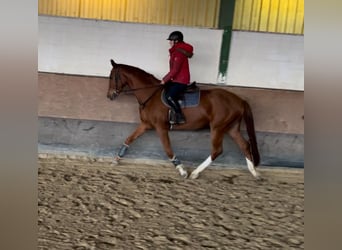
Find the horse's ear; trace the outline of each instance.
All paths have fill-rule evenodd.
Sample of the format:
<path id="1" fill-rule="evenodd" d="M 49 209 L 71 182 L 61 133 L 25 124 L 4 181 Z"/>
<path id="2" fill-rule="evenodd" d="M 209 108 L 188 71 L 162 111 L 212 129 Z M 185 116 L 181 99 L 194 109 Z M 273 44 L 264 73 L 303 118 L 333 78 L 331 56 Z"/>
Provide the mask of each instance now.
<path id="1" fill-rule="evenodd" d="M 117 65 L 112 58 L 110 61 L 113 67 L 115 67 Z"/>

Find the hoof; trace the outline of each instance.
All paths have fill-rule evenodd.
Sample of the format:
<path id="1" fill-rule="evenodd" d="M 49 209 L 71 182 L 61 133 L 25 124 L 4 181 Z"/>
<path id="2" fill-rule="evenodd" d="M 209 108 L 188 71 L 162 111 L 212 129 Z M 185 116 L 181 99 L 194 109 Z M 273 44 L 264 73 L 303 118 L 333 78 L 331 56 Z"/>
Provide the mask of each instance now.
<path id="1" fill-rule="evenodd" d="M 114 156 L 113 162 L 112 160 L 111 166 L 115 166 L 119 165 L 119 162 L 121 158 L 117 156 L 115 158 Z"/>
<path id="2" fill-rule="evenodd" d="M 254 175 L 256 181 L 260 182 L 265 181 L 265 180 L 258 172 L 255 177 Z"/>
<path id="3" fill-rule="evenodd" d="M 197 179 L 199 175 L 198 173 L 194 172 L 192 172 L 190 176 L 190 179 Z"/>
<path id="4" fill-rule="evenodd" d="M 183 177 L 185 180 L 188 176 L 187 170 L 186 172 L 184 169 L 184 172 L 180 173 L 181 177 Z"/>
<path id="5" fill-rule="evenodd" d="M 185 179 L 188 177 L 188 174 L 186 170 L 184 170 L 182 163 L 180 166 L 179 164 L 176 168 L 179 172 L 181 176 Z"/>
<path id="6" fill-rule="evenodd" d="M 261 180 L 262 179 L 259 173 L 256 172 L 252 175 L 254 176 L 256 180 Z"/>

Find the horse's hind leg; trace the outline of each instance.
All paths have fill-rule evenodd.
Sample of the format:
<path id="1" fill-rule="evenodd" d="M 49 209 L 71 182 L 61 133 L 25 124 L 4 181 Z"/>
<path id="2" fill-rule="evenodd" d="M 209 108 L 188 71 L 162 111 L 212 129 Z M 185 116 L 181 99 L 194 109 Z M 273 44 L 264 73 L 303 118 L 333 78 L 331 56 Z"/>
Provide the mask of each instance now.
<path id="1" fill-rule="evenodd" d="M 135 130 L 132 134 L 127 137 L 125 141 L 121 146 L 116 157 L 114 159 L 113 164 L 117 164 L 119 161 L 125 154 L 129 146 L 133 141 L 146 132 L 147 129 L 149 129 L 149 127 L 147 124 L 143 123 L 141 123 Z"/>
<path id="2" fill-rule="evenodd" d="M 198 178 L 199 174 L 206 168 L 222 153 L 223 149 L 222 143 L 223 143 L 224 136 L 224 132 L 220 131 L 222 130 L 214 129 L 211 132 L 211 142 L 212 144 L 211 155 L 209 155 L 207 159 L 203 162 L 191 173 L 190 177 L 191 179 L 195 179 Z"/>
<path id="3" fill-rule="evenodd" d="M 254 165 L 252 161 L 252 155 L 250 149 L 250 145 L 248 141 L 242 136 L 239 127 L 240 129 L 240 125 L 238 123 L 237 125 L 231 128 L 228 132 L 231 137 L 236 143 L 245 156 L 247 164 L 248 169 L 252 175 L 256 178 L 259 178 L 260 176 L 258 172 L 257 173 Z"/>

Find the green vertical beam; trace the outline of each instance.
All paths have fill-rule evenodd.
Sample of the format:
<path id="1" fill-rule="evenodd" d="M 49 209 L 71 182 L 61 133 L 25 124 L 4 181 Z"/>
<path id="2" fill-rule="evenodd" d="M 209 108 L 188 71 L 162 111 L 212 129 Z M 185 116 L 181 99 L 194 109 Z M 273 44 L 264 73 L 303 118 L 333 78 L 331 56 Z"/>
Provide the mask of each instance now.
<path id="1" fill-rule="evenodd" d="M 234 16 L 235 0 L 221 0 L 220 2 L 219 17 L 218 28 L 224 30 L 222 38 L 221 50 L 219 66 L 219 80 L 221 81 L 225 81 L 228 67 L 228 63 L 230 46 L 231 40 L 233 21 Z"/>

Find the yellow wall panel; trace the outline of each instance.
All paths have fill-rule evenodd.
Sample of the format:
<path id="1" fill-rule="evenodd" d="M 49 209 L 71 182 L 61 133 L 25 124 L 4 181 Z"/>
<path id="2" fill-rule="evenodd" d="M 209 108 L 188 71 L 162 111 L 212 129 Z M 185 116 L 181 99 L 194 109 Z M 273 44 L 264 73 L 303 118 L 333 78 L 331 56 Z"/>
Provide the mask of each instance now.
<path id="1" fill-rule="evenodd" d="M 294 27 L 295 23 L 296 13 L 298 1 L 288 1 L 288 10 L 294 10 L 292 11 L 288 11 L 287 13 L 286 20 L 285 24 L 284 33 L 292 33 L 294 31 Z"/>
<path id="2" fill-rule="evenodd" d="M 51 15 L 60 16 L 79 17 L 79 12 L 80 0 L 40 0 L 38 4 L 38 8 L 39 14 Z"/>
<path id="3" fill-rule="evenodd" d="M 304 34 L 304 1 L 298 1 L 296 13 L 296 15 L 294 27 L 294 32 L 300 34 Z"/>
<path id="4" fill-rule="evenodd" d="M 188 1 L 180 0 L 174 0 L 170 3 L 172 4 L 171 8 L 172 12 L 171 17 L 169 24 L 178 25 L 190 26 L 209 27 L 213 28 L 217 27 L 217 23 L 219 10 L 218 6 L 219 4 L 219 0 L 186 0 Z"/>
<path id="5" fill-rule="evenodd" d="M 157 13 L 159 10 L 155 8 L 159 7 L 157 2 L 155 1 L 143 0 L 127 0 L 126 21 L 130 22 L 149 23 L 157 23 L 158 18 L 157 17 Z"/>
<path id="6" fill-rule="evenodd" d="M 138 12 L 138 6 L 140 1 L 138 0 L 127 0 L 127 8 L 126 17 L 126 21 L 131 22 L 138 22 L 139 16 L 137 12 Z"/>
<path id="7" fill-rule="evenodd" d="M 219 0 L 38 0 L 38 8 L 39 14 L 59 16 L 67 16 L 83 18 L 99 19 L 132 22 L 161 24 L 172 25 L 197 26 L 215 28 L 217 24 Z"/>
<path id="8" fill-rule="evenodd" d="M 102 19 L 107 20 L 116 20 L 121 21 L 125 20 L 126 4 L 126 0 L 125 1 L 121 0 L 103 0 L 102 3 L 103 8 L 102 9 Z"/>
<path id="9" fill-rule="evenodd" d="M 45 15 L 46 15 L 50 14 L 48 10 L 49 8 L 49 3 L 46 1 L 44 1 L 40 0 L 38 3 L 38 14 Z"/>
<path id="10" fill-rule="evenodd" d="M 79 15 L 80 0 L 59 0 L 63 3 L 62 4 L 60 3 L 57 5 L 64 5 L 60 7 L 62 8 L 58 8 L 57 10 L 59 14 L 59 15 L 64 16 L 74 17 L 78 17 Z"/>
<path id="11" fill-rule="evenodd" d="M 188 18 L 186 21 L 189 25 L 193 26 L 208 27 L 216 27 L 216 20 L 218 16 L 217 8 L 218 2 L 218 1 L 199 0 L 195 1 L 189 1 L 189 5 L 185 7 L 189 8 Z"/>
<path id="12" fill-rule="evenodd" d="M 38 3 L 38 10 L 40 11 L 39 14 L 52 15 L 57 15 L 57 10 L 56 12 L 58 1 L 59 0 L 49 0 L 51 1 L 45 0 L 40 0 Z"/>
<path id="13" fill-rule="evenodd" d="M 270 9 L 270 0 L 263 0 L 261 5 L 260 14 L 259 14 L 260 16 L 259 31 L 267 32 L 268 30 L 269 19 Z"/>
<path id="14" fill-rule="evenodd" d="M 82 0 L 82 3 L 80 9 L 80 16 L 78 17 L 85 18 L 98 19 L 102 19 L 102 0 L 95 0 L 97 1 L 91 0 Z"/>
<path id="15" fill-rule="evenodd" d="M 282 0 L 284 1 L 280 1 L 279 7 L 278 20 L 276 28 L 276 30 L 274 31 L 285 32 L 286 25 L 286 21 L 288 13 L 288 0 Z"/>
<path id="16" fill-rule="evenodd" d="M 161 24 L 170 24 L 172 8 L 172 2 L 168 0 L 162 0 L 158 1 L 154 1 L 155 6 L 154 7 L 156 11 L 155 10 L 156 23 Z"/>
<path id="17" fill-rule="evenodd" d="M 251 16 L 250 29 L 253 30 L 257 30 L 259 29 L 260 21 L 260 12 L 262 1 L 263 0 L 254 0 L 252 4 L 252 11 Z"/>
<path id="18" fill-rule="evenodd" d="M 220 8 L 220 0 L 216 0 L 218 1 L 207 1 L 207 7 L 206 7 L 208 11 L 206 13 L 206 23 L 208 23 L 208 27 L 212 27 L 214 28 L 218 27 L 219 14 Z"/>
<path id="19" fill-rule="evenodd" d="M 172 13 L 170 23 L 177 25 L 184 23 L 184 19 L 185 15 L 184 10 L 185 6 L 184 5 L 184 1 L 182 0 L 175 0 L 173 1 L 172 2 Z"/>
<path id="20" fill-rule="evenodd" d="M 241 1 L 236 1 L 235 5 L 233 21 L 233 28 L 238 29 L 240 26 L 241 28 L 241 23 L 243 18 L 241 17 L 243 17 L 242 13 L 243 9 L 243 2 Z"/>
<path id="21" fill-rule="evenodd" d="M 218 20 L 220 0 L 38 0 L 38 13 L 43 15 L 64 16 L 130 22 L 174 25 L 216 28 L 218 24 Z M 304 34 L 304 0 L 235 0 L 235 8 L 233 26 L 233 30 L 240 30 L 283 33 L 298 34 Z"/>
<path id="22" fill-rule="evenodd" d="M 241 21 L 241 29 L 248 29 L 250 28 L 251 14 L 252 8 L 252 4 L 253 0 L 246 0 L 242 2 L 243 13 L 243 17 Z"/>
<path id="23" fill-rule="evenodd" d="M 304 0 L 236 0 L 233 25 L 233 29 L 238 30 L 258 31 L 297 34 L 304 34 Z"/>
<path id="24" fill-rule="evenodd" d="M 282 8 L 280 3 L 279 0 L 271 0 L 269 3 L 269 12 L 268 16 L 267 29 L 266 31 L 271 32 L 276 32 L 280 30 L 278 25 L 282 25 L 282 20 L 286 20 L 283 18 L 279 18 L 281 14 L 280 11 L 280 10 L 284 10 L 284 8 Z M 287 0 L 283 1 L 281 2 L 287 2 Z M 286 12 L 283 12 L 283 14 L 286 14 Z"/>

